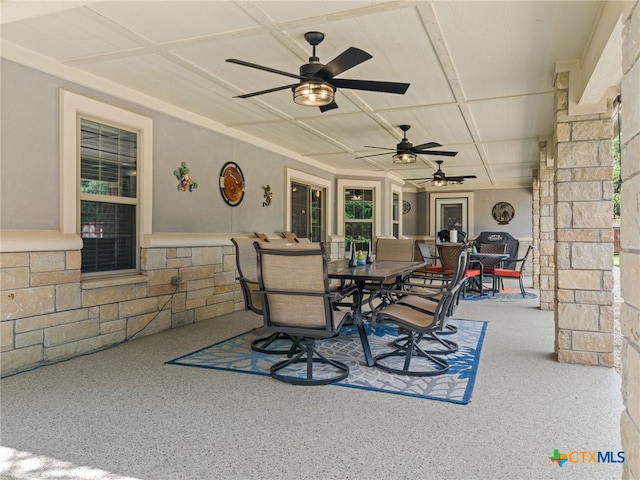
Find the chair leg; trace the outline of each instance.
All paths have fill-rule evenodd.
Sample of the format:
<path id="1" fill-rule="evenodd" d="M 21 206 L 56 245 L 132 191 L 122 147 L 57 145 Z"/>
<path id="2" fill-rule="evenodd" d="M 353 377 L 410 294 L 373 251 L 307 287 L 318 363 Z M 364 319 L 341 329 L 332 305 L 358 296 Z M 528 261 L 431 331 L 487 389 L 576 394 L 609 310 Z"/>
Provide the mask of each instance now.
<path id="1" fill-rule="evenodd" d="M 413 376 L 433 376 L 443 374 L 449 370 L 449 363 L 444 359 L 431 354 L 423 350 L 417 343 L 416 333 L 410 333 L 406 343 L 392 351 L 378 355 L 374 358 L 375 366 L 387 372 L 395 374 Z M 426 370 L 411 370 L 411 364 L 412 360 L 421 358 L 427 359 L 434 369 Z M 392 357 L 404 357 L 403 368 L 397 368 L 381 361 Z"/>
<path id="2" fill-rule="evenodd" d="M 290 358 L 279 362 L 273 365 L 270 370 L 271 376 L 284 382 L 296 385 L 324 385 L 334 383 L 344 379 L 349 375 L 349 367 L 344 363 L 329 359 L 319 353 L 315 346 L 315 341 L 312 339 L 300 339 L 299 342 L 304 346 L 301 350 Z M 321 364 L 333 366 L 337 373 L 331 376 L 314 376 L 314 364 Z M 297 363 L 304 363 L 306 367 L 304 377 L 291 375 L 282 373 L 282 370 Z"/>
<path id="3" fill-rule="evenodd" d="M 523 298 L 526 298 L 526 292 L 523 283 L 522 275 L 521 277 L 520 275 L 519 280 L 520 288 Z"/>
<path id="4" fill-rule="evenodd" d="M 263 337 L 255 340 L 251 343 L 251 349 L 256 352 L 268 354 L 284 355 L 297 352 L 299 348 L 298 343 L 290 335 L 278 332 L 276 332 L 267 337 Z M 275 341 L 278 344 L 285 344 L 281 346 L 287 348 L 276 348 Z M 273 344 L 275 348 L 270 348 Z"/>
<path id="5" fill-rule="evenodd" d="M 443 348 L 427 350 L 425 347 L 421 347 L 424 352 L 437 355 L 445 355 L 457 352 L 459 348 L 458 343 L 445 339 L 439 337 L 443 332 L 433 332 L 428 334 L 420 334 L 416 337 L 415 342 L 425 344 L 429 342 L 442 345 Z M 397 338 L 391 343 L 396 347 L 402 347 L 409 340 L 412 335 L 411 333 Z"/>

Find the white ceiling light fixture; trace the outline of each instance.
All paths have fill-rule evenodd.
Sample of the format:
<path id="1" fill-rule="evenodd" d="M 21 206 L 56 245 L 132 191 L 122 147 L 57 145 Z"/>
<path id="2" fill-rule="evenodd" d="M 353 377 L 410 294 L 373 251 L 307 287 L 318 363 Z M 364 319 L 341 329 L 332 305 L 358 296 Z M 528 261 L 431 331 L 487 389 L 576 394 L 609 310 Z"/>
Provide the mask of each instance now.
<path id="1" fill-rule="evenodd" d="M 335 92 L 335 88 L 327 83 L 312 81 L 308 81 L 300 84 L 293 88 L 293 99 L 296 104 L 307 106 L 319 107 L 331 104 L 334 100 Z"/>

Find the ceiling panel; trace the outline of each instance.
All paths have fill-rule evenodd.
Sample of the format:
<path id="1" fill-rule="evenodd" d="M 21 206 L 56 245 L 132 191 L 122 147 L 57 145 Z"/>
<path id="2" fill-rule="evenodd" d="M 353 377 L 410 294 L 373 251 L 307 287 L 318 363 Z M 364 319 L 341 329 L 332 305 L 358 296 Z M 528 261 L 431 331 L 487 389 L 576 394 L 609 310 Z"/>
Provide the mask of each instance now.
<path id="1" fill-rule="evenodd" d="M 316 49 L 322 63 L 326 63 L 350 46 L 358 47 L 372 55 L 371 59 L 342 74 L 337 78 L 349 78 L 410 83 L 411 85 L 405 95 L 386 94 L 356 91 L 366 104 L 375 109 L 397 108 L 425 104 L 453 102 L 453 95 L 416 9 L 405 4 L 401 8 L 354 17 L 331 19 L 323 23 L 314 24 L 313 29 L 321 31 L 326 34 L 326 38 Z M 290 29 L 289 33 L 296 38 L 302 38 L 310 26 L 306 26 Z M 389 25 L 401 25 L 403 28 L 389 28 Z M 407 31 L 413 32 L 410 38 L 406 35 Z"/>
<path id="2" fill-rule="evenodd" d="M 235 104 L 236 100 L 231 98 L 223 90 L 221 94 L 216 87 L 208 81 L 158 55 L 150 54 L 124 58 L 85 65 L 81 68 L 88 72 L 119 83 L 126 83 L 129 87 L 148 95 L 164 99 L 169 103 L 213 119 L 222 123 L 240 121 L 248 115 L 257 120 L 266 120 L 272 118 L 270 114 L 261 109 L 250 104 L 239 110 Z"/>
<path id="3" fill-rule="evenodd" d="M 260 124 L 254 124 L 240 125 L 237 129 L 249 134 L 292 150 L 302 155 L 306 155 L 310 153 L 328 152 L 329 153 L 338 151 L 335 145 L 315 135 L 302 127 L 292 123 L 283 121 Z"/>
<path id="4" fill-rule="evenodd" d="M 555 62 L 560 59 L 580 58 L 593 26 L 593 19 L 599 8 L 599 2 L 569 2 L 511 1 L 507 2 L 434 2 L 435 9 L 458 73 L 468 99 L 486 98 L 551 91 Z"/>
<path id="5" fill-rule="evenodd" d="M 553 116 L 553 93 L 539 95 L 533 95 L 483 101 L 471 102 L 469 106 L 482 141 L 492 141 L 508 139 L 529 139 L 552 134 Z"/>
<path id="6" fill-rule="evenodd" d="M 443 150 L 449 150 L 451 145 L 471 142 L 472 138 L 458 106 L 454 104 L 426 107 L 416 107 L 411 109 L 382 112 L 381 116 L 391 124 L 396 127 L 402 124 L 412 125 L 406 137 L 415 145 L 433 141 L 441 144 Z M 402 138 L 402 131 L 397 127 L 398 140 Z"/>
<path id="7" fill-rule="evenodd" d="M 156 43 L 163 43 L 255 27 L 260 25 L 252 19 L 238 6 L 234 3 L 213 1 L 204 2 L 184 1 L 164 1 L 160 2 L 138 1 L 128 2 L 101 2 L 90 5 L 88 8 L 108 18 L 114 22 Z"/>
<path id="8" fill-rule="evenodd" d="M 28 20 L 2 25 L 2 38 L 49 57 L 61 62 L 80 57 L 102 54 L 119 50 L 139 48 L 141 44 L 123 35 L 86 9 L 79 8 L 38 17 Z"/>
<path id="9" fill-rule="evenodd" d="M 524 139 L 516 141 L 505 141 L 489 143 L 483 143 L 484 147 L 488 155 L 491 159 L 491 163 L 497 169 L 501 168 L 505 164 L 522 163 L 530 165 L 534 165 L 538 163 L 539 154 L 538 139 Z"/>

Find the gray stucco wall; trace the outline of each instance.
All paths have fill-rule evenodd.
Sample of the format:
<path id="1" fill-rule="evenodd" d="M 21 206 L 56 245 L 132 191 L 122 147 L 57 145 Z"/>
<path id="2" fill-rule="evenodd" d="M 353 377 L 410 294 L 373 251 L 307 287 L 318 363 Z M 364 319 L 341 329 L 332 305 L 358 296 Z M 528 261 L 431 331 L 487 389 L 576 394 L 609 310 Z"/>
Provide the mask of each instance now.
<path id="1" fill-rule="evenodd" d="M 510 188 L 512 189 L 478 190 L 474 192 L 474 232 L 472 232 L 472 238 L 476 236 L 483 231 L 502 231 L 507 232 L 517 238 L 532 238 L 532 190 L 527 188 Z M 410 213 L 403 216 L 403 234 L 409 236 L 423 236 L 428 235 L 429 225 L 429 194 L 425 192 L 416 192 L 404 191 L 403 195 L 404 199 L 410 201 L 412 208 Z M 492 217 L 491 211 L 495 204 L 504 201 L 510 203 L 515 209 L 514 219 L 507 225 L 499 225 Z"/>
<path id="2" fill-rule="evenodd" d="M 476 235 L 483 231 L 500 231 L 507 232 L 517 238 L 531 238 L 532 234 L 532 193 L 531 189 L 519 188 L 521 189 L 511 189 L 479 190 L 474 193 L 474 209 L 475 233 Z M 506 225 L 500 225 L 492 218 L 492 209 L 495 204 L 502 201 L 510 203 L 514 207 L 515 215 L 512 221 Z"/>

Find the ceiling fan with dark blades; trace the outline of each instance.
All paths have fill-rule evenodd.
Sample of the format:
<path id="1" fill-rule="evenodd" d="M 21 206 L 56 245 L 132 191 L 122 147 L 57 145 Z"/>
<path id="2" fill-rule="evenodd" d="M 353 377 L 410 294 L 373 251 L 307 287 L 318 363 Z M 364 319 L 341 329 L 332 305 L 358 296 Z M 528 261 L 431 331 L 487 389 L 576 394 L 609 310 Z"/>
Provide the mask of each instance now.
<path id="1" fill-rule="evenodd" d="M 416 155 L 421 154 L 444 156 L 454 157 L 459 152 L 445 151 L 435 151 L 430 149 L 443 146 L 435 142 L 428 142 L 414 146 L 407 138 L 406 133 L 411 127 L 410 125 L 399 125 L 399 128 L 404 132 L 402 140 L 397 144 L 395 149 L 386 147 L 366 146 L 364 148 L 370 148 L 387 150 L 387 152 L 377 154 L 360 156 L 355 158 L 358 159 L 384 155 L 388 155 L 395 150 L 393 157 L 394 163 L 414 163 L 416 160 Z"/>
<path id="2" fill-rule="evenodd" d="M 441 168 L 441 164 L 443 163 L 443 160 L 436 160 L 438 167 L 437 171 L 434 173 L 433 177 L 409 178 L 404 180 L 411 181 L 416 181 L 421 182 L 431 181 L 433 186 L 444 186 L 448 184 L 448 183 L 461 184 L 463 183 L 465 179 L 474 179 L 478 177 L 474 175 L 454 176 L 445 176 L 445 175 Z"/>
<path id="3" fill-rule="evenodd" d="M 336 89 L 340 88 L 387 93 L 404 94 L 407 90 L 410 84 L 404 83 L 333 78 L 373 57 L 359 48 L 350 47 L 326 64 L 321 64 L 316 54 L 316 46 L 324 40 L 324 34 L 320 32 L 306 32 L 305 37 L 306 41 L 312 46 L 313 52 L 308 62 L 299 67 L 299 74 L 292 73 L 236 59 L 227 59 L 228 62 L 293 78 L 300 80 L 300 82 L 236 96 L 235 98 L 246 98 L 287 89 L 292 89 L 294 96 L 294 102 L 302 105 L 313 106 L 318 106 L 322 112 L 337 108 L 339 108 L 334 99 Z"/>

